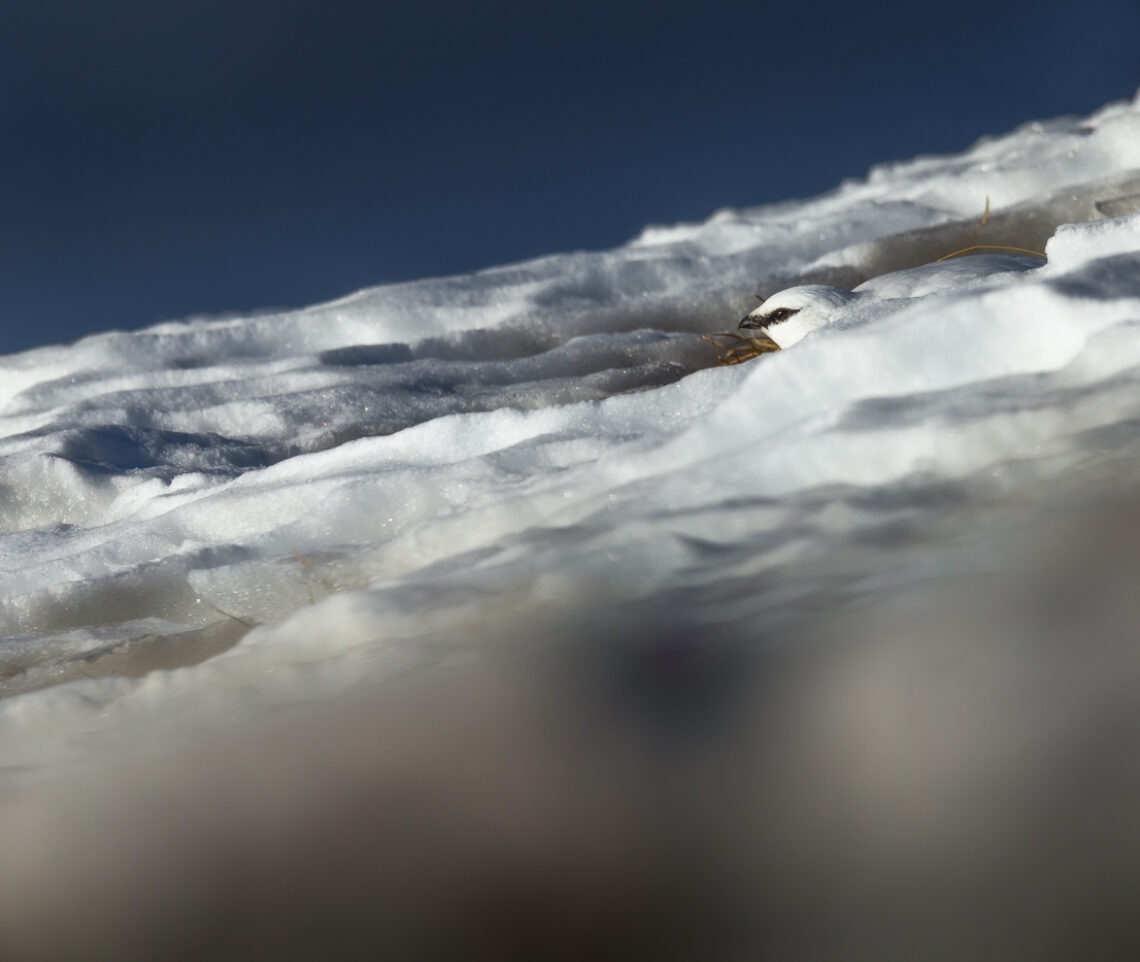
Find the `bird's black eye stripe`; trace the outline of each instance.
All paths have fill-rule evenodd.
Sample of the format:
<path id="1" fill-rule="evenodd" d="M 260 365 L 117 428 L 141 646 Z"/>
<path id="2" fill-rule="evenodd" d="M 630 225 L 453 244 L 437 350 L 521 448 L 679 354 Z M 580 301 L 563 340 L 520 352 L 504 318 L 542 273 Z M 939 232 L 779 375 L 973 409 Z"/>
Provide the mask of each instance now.
<path id="1" fill-rule="evenodd" d="M 799 311 L 795 309 L 784 308 L 780 308 L 770 313 L 766 318 L 767 323 L 778 323 L 786 320 Z"/>

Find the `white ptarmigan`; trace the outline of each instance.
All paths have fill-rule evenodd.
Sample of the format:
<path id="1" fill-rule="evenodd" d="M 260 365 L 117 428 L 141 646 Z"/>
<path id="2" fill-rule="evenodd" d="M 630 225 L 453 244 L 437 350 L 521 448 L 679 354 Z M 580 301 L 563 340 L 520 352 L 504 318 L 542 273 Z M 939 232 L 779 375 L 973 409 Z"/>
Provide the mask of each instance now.
<path id="1" fill-rule="evenodd" d="M 959 291 L 993 283 L 995 275 L 1024 271 L 1040 267 L 1044 262 L 1036 257 L 1001 255 L 977 255 L 969 257 L 943 261 L 878 276 L 849 291 L 824 285 L 803 285 L 789 288 L 772 295 L 740 321 L 738 329 L 758 331 L 781 348 L 786 348 L 839 317 L 847 306 L 862 299 L 904 299 Z"/>

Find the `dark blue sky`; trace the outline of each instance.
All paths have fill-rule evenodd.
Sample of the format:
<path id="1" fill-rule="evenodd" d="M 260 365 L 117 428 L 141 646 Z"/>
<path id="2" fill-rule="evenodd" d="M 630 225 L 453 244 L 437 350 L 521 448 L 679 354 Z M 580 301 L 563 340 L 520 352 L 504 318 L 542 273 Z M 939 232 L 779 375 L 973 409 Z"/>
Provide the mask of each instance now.
<path id="1" fill-rule="evenodd" d="M 1060 17 L 1029 3 L 880 4 L 607 2 L 374 2 L 322 0 L 10 0 L 0 10 L 0 354 L 111 327 L 131 327 L 193 313 L 312 303 L 376 283 L 463 271 L 557 251 L 619 245 L 646 224 L 705 218 L 714 209 L 818 193 L 880 161 L 962 149 L 982 134 L 1002 132 L 1025 120 L 1090 111 L 1110 99 L 1131 96 L 1140 82 L 1140 5 L 1133 0 L 1086 0 Z"/>

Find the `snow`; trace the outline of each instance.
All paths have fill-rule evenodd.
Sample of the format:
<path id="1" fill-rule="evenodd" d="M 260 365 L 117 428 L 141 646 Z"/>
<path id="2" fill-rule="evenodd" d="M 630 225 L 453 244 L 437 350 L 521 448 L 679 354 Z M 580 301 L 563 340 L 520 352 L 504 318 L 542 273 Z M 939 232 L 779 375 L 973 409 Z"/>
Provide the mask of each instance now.
<path id="1" fill-rule="evenodd" d="M 376 288 L 293 313 L 171 322 L 138 332 L 109 332 L 0 359 L 0 764 L 34 801 L 38 786 L 191 736 L 338 699 L 399 689 L 412 680 L 565 645 L 557 625 L 618 626 L 683 624 L 694 638 L 708 625 L 781 649 L 791 623 L 906 607 L 966 573 L 1019 571 L 1000 534 L 1033 528 L 1057 501 L 1090 509 L 1132 482 L 1140 434 L 1140 98 L 1082 118 L 1030 124 L 956 155 L 889 164 L 815 199 L 717 213 L 703 224 L 654 227 L 616 251 L 565 254 L 459 277 Z M 803 282 L 860 290 L 826 325 L 786 350 L 722 368 L 701 333 L 730 329 L 763 296 Z M 973 242 L 1043 249 L 1048 260 L 999 256 L 926 264 Z M 1006 613 L 999 622 L 1012 637 L 1024 622 Z"/>
<path id="2" fill-rule="evenodd" d="M 1048 239 L 1049 265 L 970 284 L 992 270 L 1030 268 L 1033 258 L 967 257 L 883 275 L 874 270 L 876 243 L 899 259 L 889 238 L 925 231 L 948 253 L 964 240 L 991 241 L 978 216 L 988 196 L 996 224 L 1025 209 L 1033 227 L 1068 214 L 1076 198 L 1110 201 L 1140 176 L 1140 121 L 1135 104 L 1116 104 L 1083 122 L 1033 124 L 956 156 L 889 165 L 812 202 L 717 214 L 706 225 L 651 230 L 625 248 L 600 254 L 571 254 L 461 277 L 364 291 L 334 303 L 280 315 L 170 323 L 134 333 L 112 332 L 3 359 L 2 525 L 4 688 L 12 695 L 89 675 L 116 674 L 149 645 L 190 633 L 264 624 L 219 662 L 179 674 L 179 684 L 221 684 L 229 664 L 302 645 L 310 604 L 332 613 L 348 602 L 324 597 L 365 589 L 368 625 L 344 633 L 385 644 L 392 631 L 383 599 L 405 585 L 422 589 L 412 623 L 438 606 L 427 573 L 480 552 L 465 578 L 493 570 L 504 587 L 547 569 L 569 573 L 594 562 L 564 551 L 565 531 L 605 522 L 622 551 L 621 577 L 657 589 L 689 562 L 664 546 L 741 498 L 785 495 L 830 484 L 883 485 L 922 471 L 953 478 L 1023 453 L 992 434 L 997 418 L 979 415 L 949 446 L 937 416 L 896 431 L 861 414 L 885 398 L 948 392 L 1035 372 L 1061 372 L 1102 334 L 1140 318 L 1130 268 L 1137 249 L 1135 215 L 1063 226 Z M 872 274 L 833 332 L 739 370 L 717 369 L 698 332 L 732 328 L 752 290 L 782 286 L 806 265 L 850 265 Z M 120 684 L 84 683 L 95 705 L 120 702 Z M 1043 434 L 1064 434 L 1055 409 Z M 334 657 L 322 639 L 312 662 Z"/>

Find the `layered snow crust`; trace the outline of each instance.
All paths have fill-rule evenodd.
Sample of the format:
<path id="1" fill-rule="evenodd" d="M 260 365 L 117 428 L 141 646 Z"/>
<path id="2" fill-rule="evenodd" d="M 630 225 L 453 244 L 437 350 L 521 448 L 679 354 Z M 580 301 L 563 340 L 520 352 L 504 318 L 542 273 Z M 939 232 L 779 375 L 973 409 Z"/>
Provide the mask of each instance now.
<path id="1" fill-rule="evenodd" d="M 90 756 L 94 734 L 230 718 L 367 686 L 485 653 L 487 625 L 600 596 L 630 604 L 683 603 L 692 620 L 768 626 L 812 606 L 847 603 L 946 573 L 923 547 L 960 513 L 1108 458 L 1128 460 L 1140 446 L 1122 427 L 1140 421 L 1140 100 L 1111 105 L 1086 119 L 1031 124 L 959 154 L 886 165 L 817 199 L 718 213 L 702 224 L 652 228 L 616 251 L 559 255 L 460 277 L 375 288 L 293 313 L 166 323 L 0 358 L 0 696 L 0 764 L 34 772 Z M 1049 255 L 973 281 L 957 259 L 927 286 L 880 280 L 834 324 L 788 350 L 736 367 L 719 367 L 701 333 L 729 329 L 762 296 L 802 281 L 852 286 L 974 244 L 1010 244 Z M 902 528 L 914 534 L 908 550 L 871 550 Z"/>

